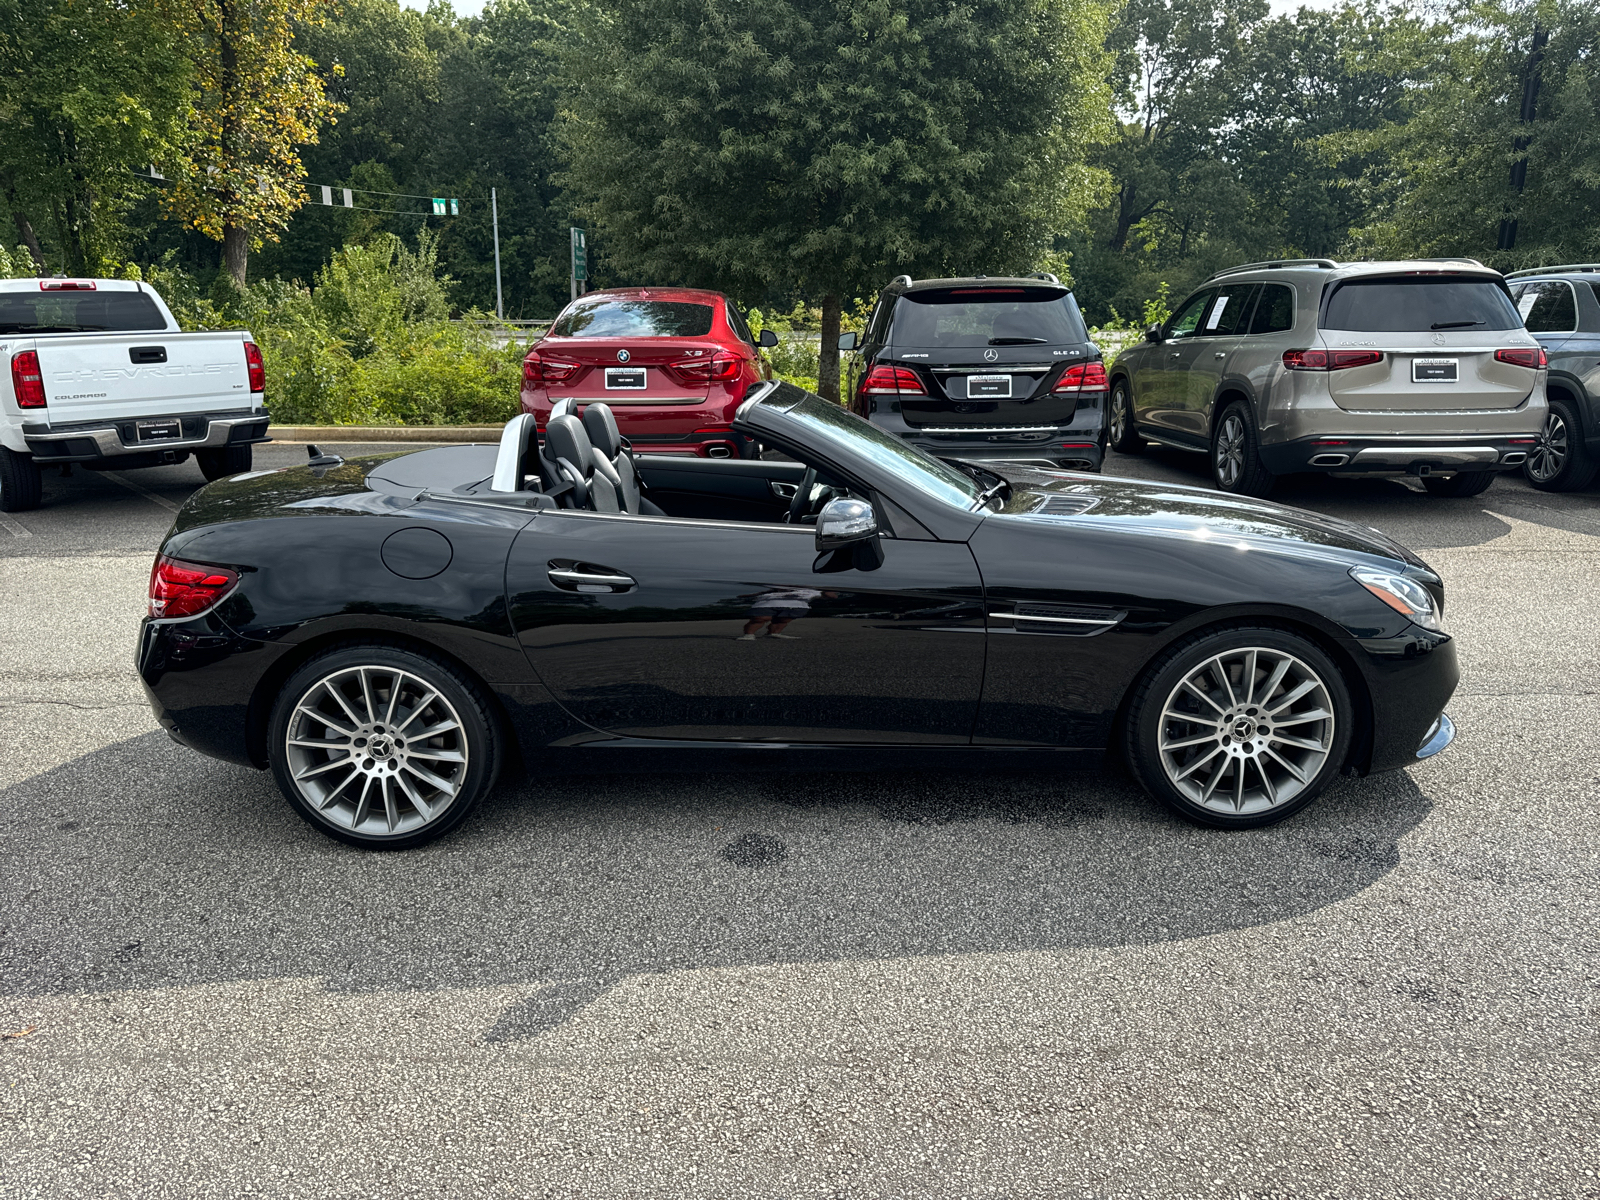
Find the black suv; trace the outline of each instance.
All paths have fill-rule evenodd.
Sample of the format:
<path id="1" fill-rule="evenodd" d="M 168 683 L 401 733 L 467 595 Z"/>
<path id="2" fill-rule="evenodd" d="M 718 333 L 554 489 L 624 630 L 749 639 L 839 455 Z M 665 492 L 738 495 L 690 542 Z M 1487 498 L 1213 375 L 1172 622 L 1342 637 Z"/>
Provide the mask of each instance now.
<path id="1" fill-rule="evenodd" d="M 900 275 L 881 293 L 859 347 L 853 334 L 842 335 L 841 350 L 859 350 L 849 361 L 846 396 L 851 410 L 940 458 L 1012 460 L 1049 467 L 1099 471 L 1107 442 L 1107 377 L 1100 351 L 1091 341 L 1071 291 L 1052 275 L 916 280 Z"/>

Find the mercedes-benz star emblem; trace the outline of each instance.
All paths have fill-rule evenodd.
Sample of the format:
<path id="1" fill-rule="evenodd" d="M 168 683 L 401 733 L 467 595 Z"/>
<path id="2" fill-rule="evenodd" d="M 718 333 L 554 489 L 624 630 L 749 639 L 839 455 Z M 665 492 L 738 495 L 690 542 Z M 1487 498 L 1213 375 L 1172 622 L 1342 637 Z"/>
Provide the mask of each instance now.
<path id="1" fill-rule="evenodd" d="M 622 349 L 617 352 L 617 360 L 620 362 L 625 363 L 629 361 L 631 356 L 629 351 L 626 349 Z"/>
<path id="2" fill-rule="evenodd" d="M 991 362 L 997 361 L 999 356 L 997 350 L 993 349 L 989 349 L 984 352 L 984 360 Z"/>
<path id="3" fill-rule="evenodd" d="M 1445 345 L 1447 340 L 1444 334 L 1436 332 L 1432 336 L 1431 341 L 1436 345 L 1441 346 Z"/>

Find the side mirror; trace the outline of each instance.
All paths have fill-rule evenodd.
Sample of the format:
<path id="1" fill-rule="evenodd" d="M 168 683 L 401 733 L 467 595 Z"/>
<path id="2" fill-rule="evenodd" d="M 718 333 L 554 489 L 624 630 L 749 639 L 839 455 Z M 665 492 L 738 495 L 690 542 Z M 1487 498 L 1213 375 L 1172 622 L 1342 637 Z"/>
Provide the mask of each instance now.
<path id="1" fill-rule="evenodd" d="M 1152 343 L 1159 343 L 1162 339 L 1162 333 L 1161 326 L 1157 324 L 1153 324 L 1145 331 L 1145 340 Z"/>
<path id="2" fill-rule="evenodd" d="M 857 348 L 859 339 L 857 332 L 851 332 L 840 333 L 837 344 L 839 351 L 852 351 Z"/>
<path id="3" fill-rule="evenodd" d="M 779 337 L 775 331 L 768 329 L 763 329 L 758 336 L 758 346 L 765 348 L 771 348 L 779 345 Z"/>
<path id="4" fill-rule="evenodd" d="M 817 519 L 815 541 L 817 552 L 824 553 L 861 542 L 876 536 L 878 531 L 874 511 L 870 505 L 858 499 L 840 497 L 829 501 L 822 509 Z"/>

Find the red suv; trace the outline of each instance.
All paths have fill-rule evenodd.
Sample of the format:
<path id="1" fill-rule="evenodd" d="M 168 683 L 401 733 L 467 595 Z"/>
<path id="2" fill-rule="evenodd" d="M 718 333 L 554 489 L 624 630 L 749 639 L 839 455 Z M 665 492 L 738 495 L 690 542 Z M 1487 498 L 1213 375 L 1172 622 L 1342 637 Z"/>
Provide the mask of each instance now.
<path id="1" fill-rule="evenodd" d="M 521 398 L 523 411 L 533 414 L 542 434 L 554 403 L 570 398 L 579 407 L 599 400 L 612 408 L 621 433 L 643 452 L 712 457 L 755 457 L 755 443 L 731 430 L 731 422 L 750 385 L 772 375 L 758 347 L 778 344 L 773 331 L 764 331 L 759 343 L 734 304 L 721 293 L 681 288 L 597 290 L 569 304 L 525 357 Z"/>

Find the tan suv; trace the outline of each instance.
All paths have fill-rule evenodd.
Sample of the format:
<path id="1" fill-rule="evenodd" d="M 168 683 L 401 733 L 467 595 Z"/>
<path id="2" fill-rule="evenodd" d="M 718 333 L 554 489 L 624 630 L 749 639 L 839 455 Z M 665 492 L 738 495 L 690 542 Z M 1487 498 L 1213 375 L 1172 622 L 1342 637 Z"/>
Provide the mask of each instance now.
<path id="1" fill-rule="evenodd" d="M 1485 491 L 1499 471 L 1521 467 L 1546 420 L 1546 353 L 1527 331 L 1500 274 L 1471 259 L 1346 263 L 1306 258 L 1250 264 L 1220 272 L 1177 306 L 1173 316 L 1119 356 L 1110 370 L 1110 444 L 1123 453 L 1137 452 L 1145 441 L 1208 453 L 1216 488 L 1235 493 L 1264 497 L 1279 475 L 1310 470 L 1344 475 L 1413 474 L 1436 496 L 1471 496 Z"/>

